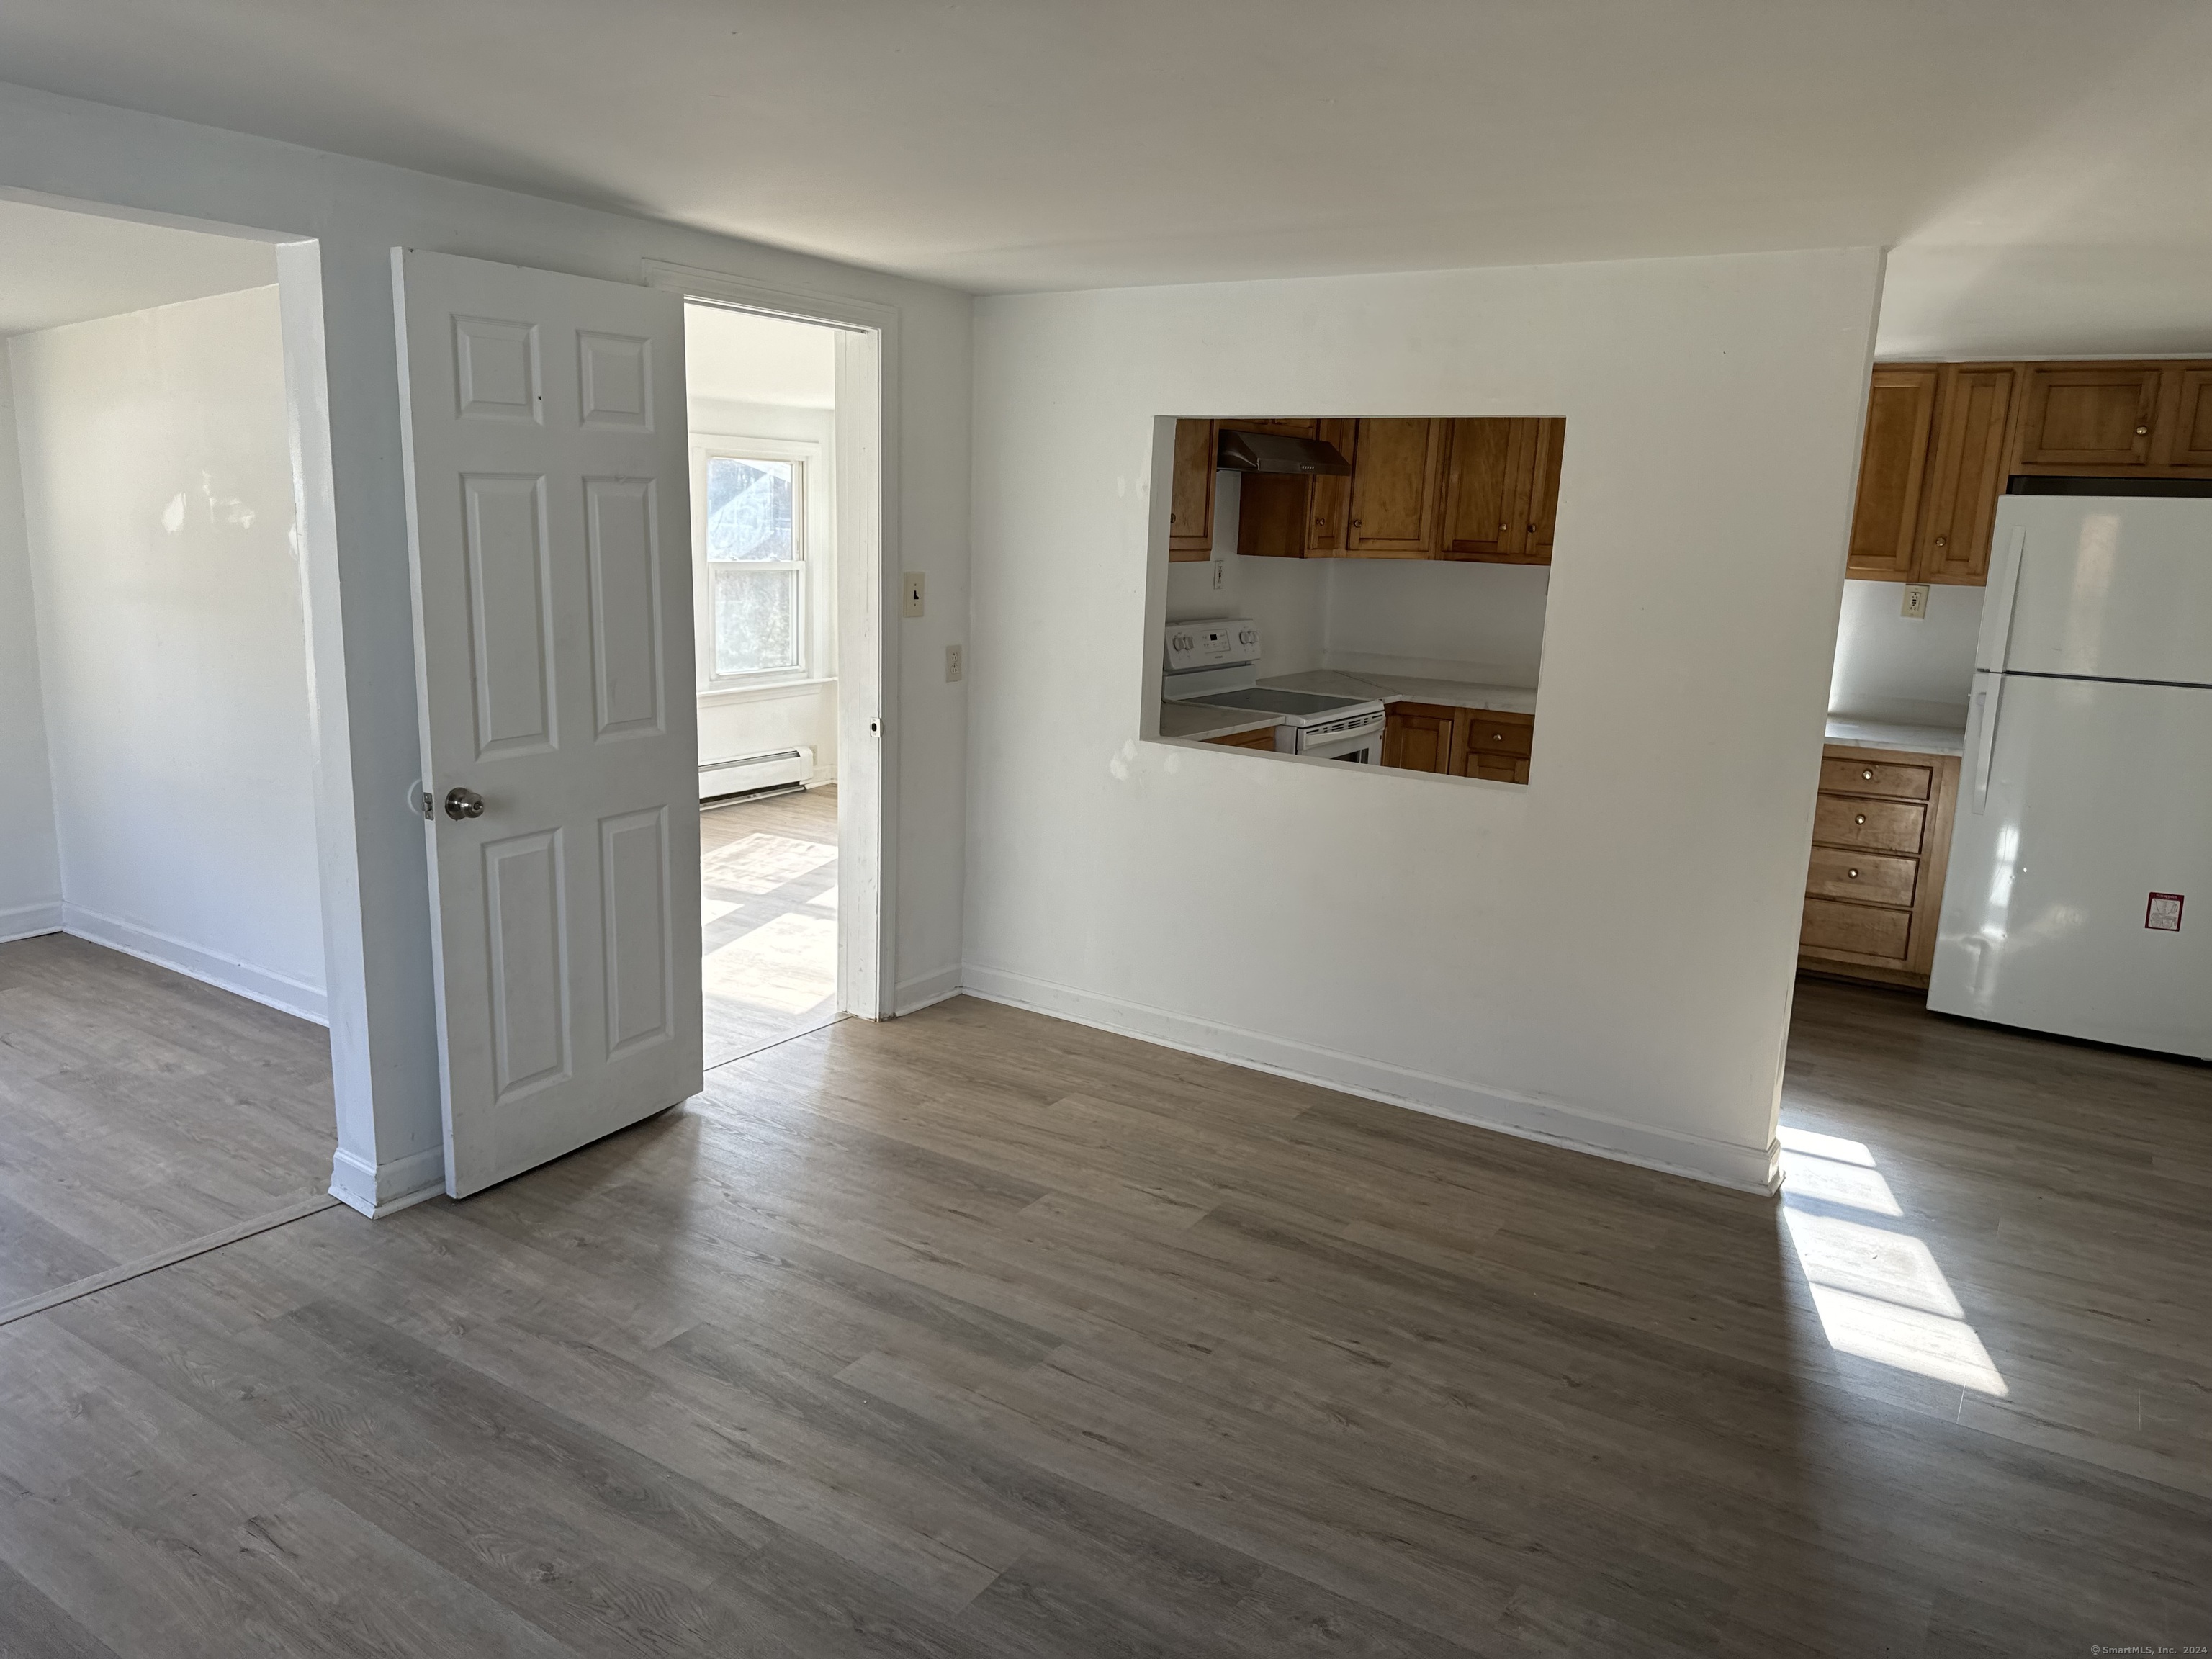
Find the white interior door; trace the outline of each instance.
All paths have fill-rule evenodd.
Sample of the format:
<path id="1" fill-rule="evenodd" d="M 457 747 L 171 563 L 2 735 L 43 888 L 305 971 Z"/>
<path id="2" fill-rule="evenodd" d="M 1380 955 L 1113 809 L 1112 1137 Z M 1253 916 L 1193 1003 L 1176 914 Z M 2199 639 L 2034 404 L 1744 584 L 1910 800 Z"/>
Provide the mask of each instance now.
<path id="1" fill-rule="evenodd" d="M 394 250 L 418 681 L 442 1054 L 447 1191 L 463 1197 L 683 1100 L 702 1085 L 696 711 L 692 687 L 686 411 L 680 299 L 661 291 L 412 250 Z"/>

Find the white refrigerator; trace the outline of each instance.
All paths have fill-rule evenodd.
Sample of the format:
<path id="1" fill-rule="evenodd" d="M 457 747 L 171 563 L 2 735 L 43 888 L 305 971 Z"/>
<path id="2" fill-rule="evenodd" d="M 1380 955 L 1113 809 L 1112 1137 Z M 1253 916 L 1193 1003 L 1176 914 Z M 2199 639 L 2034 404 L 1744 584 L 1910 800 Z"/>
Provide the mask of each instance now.
<path id="1" fill-rule="evenodd" d="M 2006 495 L 1998 510 L 1929 1006 L 1934 1010 L 2046 1032 L 2212 1059 L 2212 498 Z"/>

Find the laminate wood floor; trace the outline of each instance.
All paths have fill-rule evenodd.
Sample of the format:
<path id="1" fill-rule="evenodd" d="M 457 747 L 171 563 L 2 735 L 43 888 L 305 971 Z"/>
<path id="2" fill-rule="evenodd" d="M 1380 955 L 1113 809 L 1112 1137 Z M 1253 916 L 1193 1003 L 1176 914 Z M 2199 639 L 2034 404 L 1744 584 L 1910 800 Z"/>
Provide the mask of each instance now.
<path id="1" fill-rule="evenodd" d="M 843 1021 L 718 1069 L 703 1098 L 460 1205 L 434 1201 L 380 1223 L 331 1211 L 0 1328 L 0 1652 L 64 1655 L 2077 1655 L 2103 1644 L 2212 1640 L 2212 1073 L 1939 1021 L 1893 994 L 1805 985 L 1791 1046 L 1792 1196 L 1784 1206 L 1495 1135 L 963 998 L 884 1026 Z"/>
<path id="2" fill-rule="evenodd" d="M 702 926 L 705 1063 L 712 1067 L 836 1018 L 837 864 L 837 808 L 835 786 L 702 811 Z"/>
<path id="3" fill-rule="evenodd" d="M 336 1133 L 326 1032 L 322 1027 L 98 945 L 58 933 L 0 945 L 0 1307 L 178 1245 L 323 1190 L 329 1184 Z"/>

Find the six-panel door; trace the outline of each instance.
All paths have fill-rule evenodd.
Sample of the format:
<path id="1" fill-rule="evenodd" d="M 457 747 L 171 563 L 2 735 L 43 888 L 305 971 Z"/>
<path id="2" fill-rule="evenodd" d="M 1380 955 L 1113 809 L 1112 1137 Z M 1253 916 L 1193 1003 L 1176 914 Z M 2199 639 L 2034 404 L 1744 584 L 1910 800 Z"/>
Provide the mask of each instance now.
<path id="1" fill-rule="evenodd" d="M 701 1083 L 698 836 L 681 301 L 668 293 L 445 256 L 396 250 L 417 663 L 443 1067 L 447 1191 L 459 1197 L 588 1142 L 696 1092 Z"/>

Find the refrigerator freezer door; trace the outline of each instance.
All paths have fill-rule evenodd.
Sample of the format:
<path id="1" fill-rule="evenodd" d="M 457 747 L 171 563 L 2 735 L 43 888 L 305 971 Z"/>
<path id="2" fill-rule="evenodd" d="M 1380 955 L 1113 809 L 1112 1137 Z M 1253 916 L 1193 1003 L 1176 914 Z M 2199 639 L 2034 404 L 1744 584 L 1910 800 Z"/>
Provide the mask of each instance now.
<path id="1" fill-rule="evenodd" d="M 1976 665 L 2005 672 L 2212 685 L 2212 498 L 2007 496 L 1999 505 L 1993 544 L 1995 552 Z"/>
<path id="2" fill-rule="evenodd" d="M 2038 1030 L 2212 1059 L 2212 690 L 2007 677 L 1984 811 L 1956 815 L 1928 1004 L 1931 1009 Z M 2166 927 L 2175 908 L 2153 896 L 2181 896 L 2178 930 Z M 1970 757 L 1978 746 L 1978 716 L 1966 736 Z"/>

